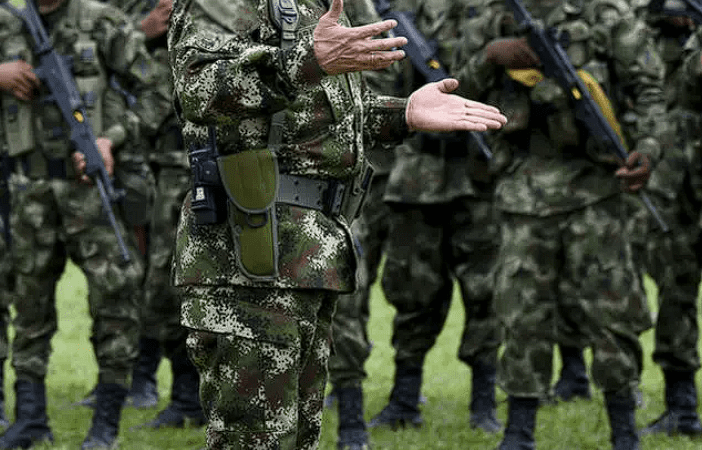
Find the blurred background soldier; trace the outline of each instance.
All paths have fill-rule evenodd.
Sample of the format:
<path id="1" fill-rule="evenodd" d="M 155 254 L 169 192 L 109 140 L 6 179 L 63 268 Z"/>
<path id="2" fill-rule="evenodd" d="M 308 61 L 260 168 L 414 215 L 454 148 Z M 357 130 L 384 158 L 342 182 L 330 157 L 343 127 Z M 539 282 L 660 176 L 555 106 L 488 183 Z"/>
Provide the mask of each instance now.
<path id="1" fill-rule="evenodd" d="M 141 312 L 140 356 L 134 368 L 130 395 L 133 406 L 152 406 L 157 401 L 156 374 L 162 352 L 169 359 L 172 375 L 170 402 L 156 418 L 144 425 L 155 428 L 164 427 L 203 426 L 205 421 L 199 401 L 199 381 L 197 371 L 188 357 L 185 344 L 187 331 L 180 323 L 180 302 L 172 285 L 170 275 L 176 228 L 182 203 L 190 186 L 190 171 L 186 152 L 172 102 L 172 83 L 161 83 L 155 96 L 146 94 L 136 100 L 133 109 L 140 118 L 142 137 L 150 166 L 156 178 L 156 194 L 153 209 L 147 214 L 148 222 L 145 232 L 146 237 L 147 271 L 143 287 L 144 300 Z M 112 4 L 125 12 L 133 19 L 135 27 L 144 33 L 148 50 L 164 71 L 170 72 L 166 44 L 166 30 L 172 7 L 172 0 L 108 0 Z"/>
<path id="2" fill-rule="evenodd" d="M 329 360 L 329 381 L 333 389 L 326 402 L 338 401 L 338 450 L 361 450 L 367 448 L 369 443 L 364 416 L 363 382 L 367 376 L 364 366 L 370 354 L 372 344 L 368 340 L 367 329 L 371 286 L 375 283 L 389 231 L 389 209 L 383 201 L 383 196 L 394 157 L 393 149 L 382 142 L 372 147 L 366 147 L 366 154 L 373 168 L 373 176 L 361 215 L 351 224 L 351 230 L 359 249 L 359 262 L 357 270 L 358 286 L 354 293 L 339 295 L 332 323 L 333 350 Z M 398 75 L 397 64 L 380 71 L 367 71 L 362 74 L 370 89 L 376 92 L 390 95 L 394 93 Z M 363 25 L 381 21 L 371 0 L 351 0 L 344 3 L 344 9 L 352 25 Z"/>
<path id="3" fill-rule="evenodd" d="M 488 141 L 496 155 L 504 151 L 510 158 L 496 188 L 496 203 L 501 212 L 502 238 L 496 283 L 496 305 L 505 328 L 505 345 L 499 367 L 499 382 L 508 395 L 508 422 L 500 450 L 535 449 L 534 431 L 539 402 L 549 391 L 552 376 L 553 348 L 563 328 L 560 321 L 574 322 L 593 350 L 593 380 L 604 391 L 613 447 L 618 450 L 639 449 L 635 418 L 635 391 L 643 362 L 639 335 L 652 324 L 627 239 L 624 219 L 625 191 L 636 192 L 646 183 L 652 162 L 660 158 L 659 126 L 665 122 L 663 99 L 663 65 L 647 35 L 644 24 L 636 19 L 628 4 L 618 0 L 573 1 L 533 0 L 521 2 L 534 18 L 568 33 L 566 61 L 588 87 L 580 88 L 599 100 L 591 111 L 601 112 L 606 129 L 620 129 L 612 110 L 618 113 L 632 149 L 625 162 L 595 141 L 602 136 L 589 134 L 583 115 L 574 116 L 575 99 L 553 78 L 545 78 L 542 71 L 554 75 L 557 66 L 541 67 L 540 57 L 516 24 L 511 8 L 517 3 L 486 0 L 469 24 L 465 53 L 473 55 L 464 66 L 455 69 L 464 92 L 509 111 L 505 130 L 493 133 Z M 614 130 L 613 143 L 622 142 Z"/>
<path id="4" fill-rule="evenodd" d="M 670 232 L 664 234 L 639 203 L 633 203 L 632 216 L 628 233 L 631 237 L 635 261 L 641 263 L 640 272 L 649 274 L 657 284 L 659 309 L 655 325 L 655 345 L 653 359 L 663 370 L 665 389 L 664 398 L 666 409 L 661 416 L 642 430 L 642 434 L 659 433 L 694 435 L 702 435 L 702 428 L 697 411 L 698 395 L 694 378 L 700 367 L 698 313 L 697 307 L 700 278 L 702 250 L 700 239 L 700 218 L 702 197 L 699 183 L 702 172 L 700 146 L 700 112 L 702 103 L 700 77 L 699 37 L 695 36 L 684 46 L 697 26 L 690 16 L 685 15 L 686 6 L 684 1 L 660 1 L 636 0 L 631 3 L 651 27 L 657 48 L 666 65 L 665 101 L 669 116 L 663 148 L 665 152 L 653 172 L 647 186 L 650 197 L 671 228 Z M 686 67 L 683 62 L 685 53 L 692 58 Z"/>
<path id="5" fill-rule="evenodd" d="M 16 162 L 11 179 L 14 209 L 11 214 L 12 241 L 17 277 L 12 364 L 16 374 L 15 421 L 0 438 L 0 449 L 27 448 L 37 441 L 53 440 L 46 413 L 45 377 L 51 348 L 50 341 L 57 328 L 54 290 L 68 257 L 81 269 L 88 282 L 90 312 L 93 322 L 91 338 L 98 366 L 98 380 L 92 425 L 82 445 L 83 449 L 110 448 L 117 438 L 121 412 L 130 382 L 132 366 L 137 353 L 138 320 L 135 290 L 143 278 L 143 266 L 133 235 L 126 233 L 121 216 L 115 215 L 116 230 L 108 222 L 97 189 L 83 173 L 87 156 L 77 153 L 70 138 L 72 132 L 56 104 L 69 99 L 57 97 L 47 99 L 47 88 L 33 70 L 40 61 L 33 53 L 34 43 L 21 19 L 3 7 L 0 11 L 0 58 L 6 65 L 3 74 L 3 120 L 19 123 L 5 142 Z M 72 58 L 72 77 L 64 85 L 75 85 L 84 102 L 96 140 L 96 160 L 103 159 L 107 175 L 113 174 L 117 152 L 126 141 L 129 127 L 124 98 L 109 87 L 109 77 L 115 75 L 125 87 L 135 92 L 158 79 L 156 74 L 144 69 L 152 66 L 140 35 L 133 33 L 126 17 L 119 10 L 88 0 L 43 0 L 36 3 L 58 55 Z M 125 239 L 130 262 L 126 265 L 116 232 Z"/>
<path id="6" fill-rule="evenodd" d="M 495 374 L 500 335 L 493 304 L 493 267 L 497 256 L 499 229 L 492 208 L 493 182 L 486 159 L 466 132 L 446 135 L 416 133 L 399 146 L 383 198 L 391 208 L 387 256 L 382 277 L 382 286 L 387 299 L 397 310 L 393 323 L 392 344 L 395 350 L 395 378 L 388 404 L 370 422 L 371 426 L 421 425 L 423 421 L 419 407 L 423 368 L 426 355 L 433 346 L 446 321 L 456 280 L 465 308 L 465 325 L 458 357 L 471 367 L 470 426 L 494 433 L 502 428 L 495 415 Z M 449 73 L 460 25 L 462 2 L 450 0 L 434 1 L 399 0 L 392 5 L 393 11 L 406 13 L 429 44 L 436 47 L 435 60 Z M 399 95 L 404 96 L 428 81 L 408 60 L 402 64 Z"/>

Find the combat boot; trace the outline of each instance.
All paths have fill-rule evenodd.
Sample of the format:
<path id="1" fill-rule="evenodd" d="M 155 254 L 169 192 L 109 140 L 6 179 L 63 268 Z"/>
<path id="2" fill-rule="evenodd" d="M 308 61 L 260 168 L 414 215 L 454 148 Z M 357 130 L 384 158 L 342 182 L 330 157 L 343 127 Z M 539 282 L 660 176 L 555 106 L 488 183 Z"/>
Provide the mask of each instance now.
<path id="1" fill-rule="evenodd" d="M 121 412 L 128 392 L 127 388 L 115 383 L 99 383 L 95 388 L 96 405 L 94 409 L 91 428 L 81 446 L 81 450 L 106 450 L 114 448 L 119 430 Z"/>
<path id="2" fill-rule="evenodd" d="M 31 382 L 20 379 L 15 384 L 16 399 L 15 410 L 15 421 L 0 438 L 0 449 L 26 449 L 37 443 L 47 441 L 53 443 L 53 435 L 48 423 L 48 418 L 46 412 L 46 397 L 44 384 Z"/>
<path id="3" fill-rule="evenodd" d="M 337 450 L 366 450 L 370 449 L 366 427 L 363 415 L 363 395 L 362 388 L 360 387 L 339 388 L 335 388 L 338 404 L 338 418 L 339 416 Z"/>
<path id="4" fill-rule="evenodd" d="M 371 428 L 383 426 L 388 426 L 394 430 L 400 426 L 404 427 L 409 424 L 414 427 L 420 427 L 423 422 L 420 411 L 418 407 L 422 378 L 422 368 L 402 365 L 398 365 L 396 369 L 395 382 L 390 398 L 389 402 L 378 415 L 372 418 L 368 425 Z"/>
<path id="5" fill-rule="evenodd" d="M 562 362 L 562 367 L 559 379 L 554 388 L 553 393 L 555 399 L 561 401 L 569 401 L 577 399 L 575 398 L 591 399 L 590 384 L 586 369 L 583 351 L 579 348 L 559 345 Z"/>
<path id="6" fill-rule="evenodd" d="M 171 400 L 168 406 L 158 414 L 156 418 L 142 426 L 155 429 L 165 427 L 178 428 L 203 426 L 206 421 L 199 399 L 199 373 L 188 357 L 184 345 L 177 347 L 178 351 L 173 353 L 170 357 L 173 379 L 171 393 Z"/>
<path id="7" fill-rule="evenodd" d="M 664 371 L 666 411 L 656 420 L 640 431 L 642 435 L 661 433 L 670 435 L 681 434 L 689 436 L 702 436 L 702 427 L 697 411 L 697 392 L 695 384 L 693 371 Z"/>
<path id="8" fill-rule="evenodd" d="M 536 416 L 540 401 L 536 398 L 518 397 L 509 396 L 508 401 L 508 415 L 507 426 L 502 440 L 497 450 L 536 450 L 534 433 L 536 424 Z"/>
<path id="9" fill-rule="evenodd" d="M 160 343 L 158 340 L 144 337 L 139 338 L 139 356 L 133 368 L 132 377 L 132 384 L 129 390 L 127 398 L 127 404 L 136 408 L 152 408 L 157 406 L 159 400 L 156 379 L 156 375 L 160 362 L 162 354 Z"/>
<path id="10" fill-rule="evenodd" d="M 636 401 L 633 393 L 629 390 L 623 391 L 605 391 L 605 402 L 611 428 L 611 441 L 613 450 L 639 450 L 639 439 L 635 422 L 635 417 Z"/>
<path id="11" fill-rule="evenodd" d="M 471 366 L 472 372 L 472 380 L 470 410 L 470 425 L 472 429 L 479 428 L 488 433 L 498 433 L 502 428 L 502 423 L 497 419 L 496 414 L 495 388 L 496 370 L 495 366 L 480 363 L 476 363 Z"/>

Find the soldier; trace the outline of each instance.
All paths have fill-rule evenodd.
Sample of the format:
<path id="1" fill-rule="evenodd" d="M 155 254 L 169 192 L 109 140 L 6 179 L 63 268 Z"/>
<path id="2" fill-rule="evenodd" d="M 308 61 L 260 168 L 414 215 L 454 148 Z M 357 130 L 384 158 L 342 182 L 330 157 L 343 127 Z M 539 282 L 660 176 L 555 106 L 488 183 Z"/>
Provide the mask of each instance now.
<path id="1" fill-rule="evenodd" d="M 11 251 L 11 236 L 9 227 L 10 199 L 9 182 L 10 162 L 7 149 L 3 147 L 0 151 L 0 233 L 0 289 L 0 427 L 5 428 L 9 425 L 5 412 L 5 397 L 4 393 L 5 365 L 9 352 L 9 345 L 8 326 L 10 318 L 9 308 L 12 303 L 14 295 L 14 274 Z M 0 121 L 0 137 L 4 135 L 2 123 Z M 1 75 L 1 65 L 0 68 L 0 85 L 5 78 Z M 3 137 L 2 141 L 7 142 Z"/>
<path id="2" fill-rule="evenodd" d="M 386 144 L 380 143 L 372 147 L 366 147 L 367 156 L 373 168 L 373 176 L 361 214 L 351 226 L 352 235 L 356 238 L 360 257 L 357 271 L 358 288 L 351 294 L 344 294 L 339 296 L 332 322 L 333 351 L 329 359 L 329 381 L 333 389 L 327 401 L 338 400 L 338 437 L 337 448 L 344 450 L 361 450 L 368 447 L 369 442 L 364 415 L 362 384 L 367 375 L 363 367 L 370 354 L 371 348 L 367 333 L 371 285 L 375 282 L 389 231 L 389 209 L 383 201 L 383 195 L 395 153 Z M 370 89 L 377 93 L 390 95 L 394 92 L 398 75 L 397 64 L 380 71 L 367 71 L 362 73 Z M 357 0 L 345 4 L 344 9 L 352 25 L 363 25 L 381 21 L 371 0 Z"/>
<path id="3" fill-rule="evenodd" d="M 696 436 L 702 434 L 702 427 L 697 411 L 697 391 L 694 378 L 700 367 L 698 316 L 698 295 L 701 267 L 700 215 L 702 198 L 699 183 L 701 171 L 699 139 L 700 97 L 693 94 L 700 92 L 698 73 L 693 68 L 699 66 L 699 38 L 691 36 L 696 26 L 690 17 L 670 15 L 662 10 L 649 10 L 649 1 L 637 1 L 632 4 L 646 20 L 652 29 L 657 47 L 666 65 L 665 99 L 669 116 L 664 145 L 666 151 L 653 172 L 647 186 L 651 198 L 672 230 L 664 234 L 640 207 L 633 210 L 629 233 L 632 237 L 635 261 L 641 261 L 641 273 L 647 272 L 657 284 L 659 308 L 655 326 L 655 345 L 653 360 L 661 367 L 664 376 L 666 409 L 662 415 L 642 430 L 641 434 L 662 433 Z M 684 11 L 684 1 L 665 1 L 662 6 L 667 9 Z M 692 58 L 686 67 L 683 59 L 689 54 Z"/>
<path id="4" fill-rule="evenodd" d="M 75 152 L 68 127 L 55 102 L 47 97 L 47 89 L 33 70 L 38 61 L 33 53 L 34 43 L 21 19 L 3 7 L 0 11 L 0 53 L 4 64 L 3 101 L 4 120 L 17 122 L 14 136 L 8 136 L 5 144 L 16 162 L 11 179 L 14 208 L 11 215 L 14 260 L 17 268 L 13 352 L 12 362 L 16 375 L 16 420 L 0 438 L 0 449 L 26 448 L 40 441 L 52 441 L 53 437 L 46 413 L 45 380 L 52 337 L 57 327 L 54 291 L 68 256 L 83 272 L 88 282 L 90 311 L 93 322 L 91 339 L 98 364 L 98 380 L 92 424 L 81 449 L 111 448 L 117 438 L 121 411 L 129 384 L 132 365 L 136 356 L 138 322 L 135 290 L 143 275 L 143 265 L 136 250 L 136 243 L 126 235 L 120 216 L 115 217 L 116 230 L 107 222 L 98 191 L 83 172 L 86 166 L 85 156 Z M 113 173 L 116 156 L 128 135 L 126 105 L 119 93 L 107 88 L 109 77 L 114 75 L 129 89 L 135 92 L 146 83 L 157 83 L 158 76 L 143 69 L 152 66 L 142 40 L 133 32 L 125 16 L 114 8 L 89 0 L 39 0 L 37 5 L 40 16 L 49 27 L 47 33 L 59 55 L 72 58 L 71 68 L 77 89 L 85 100 L 86 111 L 96 138 L 96 145 L 108 175 Z M 117 230 L 129 244 L 130 263 L 125 264 L 118 243 Z"/>
<path id="5" fill-rule="evenodd" d="M 170 281 L 170 273 L 176 228 L 181 205 L 189 188 L 190 170 L 179 126 L 172 103 L 172 84 L 164 83 L 159 86 L 160 95 L 144 95 L 136 101 L 133 109 L 139 117 L 149 163 L 156 177 L 156 197 L 148 228 L 147 271 L 143 289 L 145 295 L 141 318 L 140 356 L 135 366 L 131 392 L 133 404 L 145 406 L 157 400 L 157 394 L 155 377 L 162 349 L 170 362 L 172 377 L 171 398 L 168 406 L 145 426 L 156 428 L 167 426 L 182 427 L 187 425 L 200 426 L 205 422 L 198 396 L 199 386 L 198 373 L 186 353 L 186 330 L 180 323 L 180 302 Z M 108 0 L 112 4 L 127 13 L 146 37 L 146 45 L 155 61 L 163 67 L 168 68 L 166 32 L 172 6 L 172 0 Z"/>
<path id="6" fill-rule="evenodd" d="M 645 25 L 637 19 L 626 2 L 615 0 L 576 1 L 532 0 L 522 2 L 530 14 L 545 25 L 567 33 L 566 59 L 589 87 L 564 91 L 556 78 L 544 78 L 538 51 L 529 45 L 529 37 L 520 36 L 513 12 L 514 2 L 486 0 L 471 12 L 477 14 L 466 22 L 465 54 L 472 55 L 457 71 L 464 93 L 498 105 L 508 111 L 509 124 L 488 139 L 495 154 L 505 153 L 506 169 L 496 186 L 496 204 L 501 213 L 502 237 L 496 281 L 496 305 L 505 328 L 504 351 L 499 361 L 498 380 L 508 395 L 508 423 L 499 450 L 535 449 L 534 430 L 539 401 L 548 391 L 552 374 L 553 344 L 559 340 L 560 321 L 577 322 L 593 351 L 593 380 L 603 391 L 611 428 L 611 440 L 614 450 L 638 449 L 634 395 L 643 362 L 639 334 L 651 326 L 651 319 L 633 262 L 622 213 L 626 204 L 624 191 L 636 192 L 646 183 L 652 162 L 661 155 L 657 126 L 665 122 L 663 102 L 663 64 L 646 34 Z M 618 115 L 608 114 L 612 130 L 623 129 L 632 149 L 625 162 L 598 144 L 599 136 L 588 135 L 588 125 L 573 113 L 579 93 L 584 91 L 599 101 L 594 110 L 617 111 Z M 548 66 L 543 70 L 551 75 L 557 67 Z"/>
<path id="7" fill-rule="evenodd" d="M 392 344 L 395 350 L 395 378 L 388 404 L 370 421 L 370 426 L 421 425 L 420 394 L 424 361 L 445 323 L 453 292 L 454 280 L 458 281 L 466 313 L 466 321 L 458 356 L 473 369 L 470 405 L 470 426 L 495 434 L 502 428 L 495 415 L 495 372 L 500 336 L 498 322 L 493 306 L 492 272 L 499 244 L 499 230 L 492 205 L 494 182 L 485 157 L 476 147 L 469 147 L 470 139 L 467 134 L 442 135 L 419 133 L 405 140 L 397 150 L 397 157 L 390 174 L 384 197 L 391 210 L 387 255 L 381 284 L 387 299 L 397 310 L 393 323 Z M 455 1 L 398 1 L 393 6 L 396 11 L 414 13 L 416 26 L 426 39 L 438 46 L 437 59 L 450 69 L 458 36 L 462 3 Z M 405 60 L 401 79 L 402 95 L 406 95 L 426 82 L 422 74 Z"/>
<path id="8" fill-rule="evenodd" d="M 501 126 L 503 117 L 493 108 L 451 95 L 456 80 L 430 83 L 412 94 L 408 100 L 374 95 L 364 88 L 359 71 L 385 68 L 405 55 L 401 50 L 390 50 L 405 44 L 405 38 L 368 39 L 394 27 L 393 20 L 349 29 L 341 0 L 335 0 L 329 9 L 314 1 L 284 2 L 256 0 L 239 4 L 216 0 L 177 1 L 169 29 L 169 48 L 175 76 L 175 93 L 182 112 L 184 140 L 190 152 L 194 189 L 183 205 L 177 236 L 174 280 L 182 295 L 182 321 L 190 330 L 187 348 L 201 376 L 201 401 L 208 420 L 207 437 L 208 448 L 313 449 L 318 445 L 332 315 L 338 294 L 355 289 L 355 255 L 348 225 L 355 216 L 369 179 L 362 144 L 378 141 L 398 142 L 410 129 L 444 131 L 457 129 L 480 130 Z M 215 157 L 220 180 L 212 176 Z"/>

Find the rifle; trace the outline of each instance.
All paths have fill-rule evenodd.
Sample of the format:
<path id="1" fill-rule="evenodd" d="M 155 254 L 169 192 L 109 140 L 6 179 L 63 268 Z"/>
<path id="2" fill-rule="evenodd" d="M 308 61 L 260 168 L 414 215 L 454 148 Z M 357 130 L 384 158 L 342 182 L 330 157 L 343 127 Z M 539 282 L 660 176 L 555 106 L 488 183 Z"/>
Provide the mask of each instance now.
<path id="1" fill-rule="evenodd" d="M 407 38 L 408 42 L 403 48 L 413 66 L 423 75 L 427 82 L 436 82 L 449 77 L 448 73 L 436 56 L 436 48 L 430 44 L 426 38 L 416 27 L 414 23 L 413 14 L 409 12 L 401 12 L 393 11 L 391 5 L 388 0 L 374 0 L 376 10 L 382 19 L 395 19 L 398 25 L 392 31 L 395 35 Z M 482 134 L 475 132 L 468 132 L 471 138 L 488 160 L 492 158 L 492 153 L 484 139 Z"/>
<path id="2" fill-rule="evenodd" d="M 518 0 L 504 0 L 512 11 L 516 21 L 520 27 L 528 32 L 528 41 L 530 46 L 538 56 L 542 64 L 544 73 L 547 77 L 554 78 L 568 96 L 574 106 L 576 118 L 582 123 L 590 136 L 603 148 L 610 151 L 623 161 L 627 160 L 628 154 L 619 137 L 602 113 L 599 107 L 590 94 L 588 89 L 578 75 L 567 54 L 560 43 L 560 35 L 555 28 L 545 29 L 543 25 L 534 21 L 530 14 Z M 664 232 L 669 231 L 669 227 L 662 218 L 646 194 L 639 192 L 639 196 L 647 208 Z"/>
<path id="3" fill-rule="evenodd" d="M 96 144 L 96 138 L 86 114 L 86 109 L 82 98 L 78 91 L 70 69 L 70 61 L 58 54 L 53 45 L 32 0 L 2 0 L 0 5 L 22 20 L 34 42 L 35 52 L 39 61 L 35 69 L 35 73 L 50 92 L 50 100 L 56 103 L 64 120 L 71 126 L 70 140 L 76 150 L 84 155 L 86 164 L 85 172 L 95 183 L 98 189 L 104 211 L 116 235 L 123 262 L 128 263 L 131 259 L 111 207 L 111 202 L 117 201 L 121 195 L 115 189 Z"/>
<path id="4" fill-rule="evenodd" d="M 696 0 L 679 0 L 684 4 L 684 8 L 673 8 L 664 6 L 666 0 L 651 0 L 648 7 L 650 12 L 672 16 L 688 17 L 693 19 L 698 25 L 702 23 L 702 3 Z"/>

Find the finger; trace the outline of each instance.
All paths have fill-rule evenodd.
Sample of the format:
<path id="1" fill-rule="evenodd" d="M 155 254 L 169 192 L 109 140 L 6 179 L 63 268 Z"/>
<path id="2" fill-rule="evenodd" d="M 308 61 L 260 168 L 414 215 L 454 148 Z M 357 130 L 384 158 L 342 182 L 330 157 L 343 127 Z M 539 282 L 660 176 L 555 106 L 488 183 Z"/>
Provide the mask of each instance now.
<path id="1" fill-rule="evenodd" d="M 335 22 L 338 21 L 343 10 L 343 0 L 333 0 L 329 10 L 323 17 L 325 17 L 329 20 L 331 20 Z"/>
<path id="2" fill-rule="evenodd" d="M 375 52 L 371 52 L 368 60 L 369 64 L 368 68 L 372 70 L 379 70 L 387 67 L 398 61 L 402 60 L 405 56 L 405 52 L 402 50 L 395 50 L 397 51 Z"/>
<path id="3" fill-rule="evenodd" d="M 507 123 L 507 118 L 499 112 L 481 111 L 477 111 L 475 112 L 468 112 L 467 115 L 472 120 L 476 120 L 485 121 L 486 125 L 488 123 L 492 125 L 490 126 L 497 125 L 499 128 Z"/>
<path id="4" fill-rule="evenodd" d="M 355 31 L 357 38 L 370 38 L 379 35 L 388 31 L 396 27 L 397 25 L 397 21 L 393 19 L 389 19 L 383 21 L 370 24 L 362 26 L 351 28 Z"/>
<path id="5" fill-rule="evenodd" d="M 496 113 L 501 115 L 500 111 L 497 107 L 480 102 L 475 101 L 466 99 L 465 103 L 467 108 L 473 110 L 477 110 L 489 112 Z"/>
<path id="6" fill-rule="evenodd" d="M 409 41 L 404 37 L 395 37 L 393 38 L 389 38 L 371 39 L 367 41 L 368 50 L 373 51 L 389 51 L 402 46 L 406 45 Z"/>
<path id="7" fill-rule="evenodd" d="M 436 87 L 442 92 L 447 93 L 455 91 L 458 87 L 458 80 L 454 78 L 445 78 L 436 82 Z"/>

